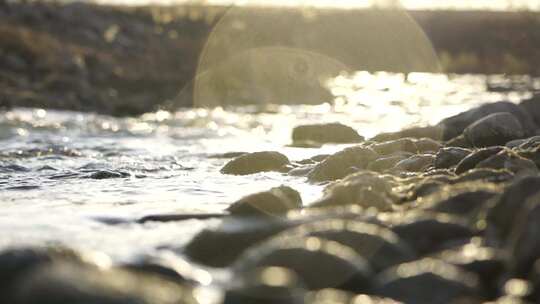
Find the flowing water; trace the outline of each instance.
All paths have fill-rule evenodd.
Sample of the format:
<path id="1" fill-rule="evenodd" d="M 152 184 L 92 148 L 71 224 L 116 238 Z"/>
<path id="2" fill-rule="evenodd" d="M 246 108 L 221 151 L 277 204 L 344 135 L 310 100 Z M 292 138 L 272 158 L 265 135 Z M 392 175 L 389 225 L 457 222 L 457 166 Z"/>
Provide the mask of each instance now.
<path id="1" fill-rule="evenodd" d="M 274 150 L 284 152 L 292 161 L 339 150 L 344 146 L 326 145 L 319 149 L 289 147 L 293 126 L 307 123 L 340 122 L 354 127 L 364 136 L 369 137 L 384 131 L 395 131 L 407 126 L 434 124 L 443 118 L 479 104 L 500 100 L 518 101 L 530 95 L 531 91 L 540 89 L 540 80 L 527 77 L 506 78 L 501 76 L 422 74 L 399 74 L 358 72 L 350 76 L 341 76 L 333 81 L 333 93 L 338 96 L 332 105 L 247 107 L 232 109 L 184 109 L 173 112 L 160 111 L 133 118 L 117 118 L 95 114 L 37 109 L 14 109 L 0 114 L 0 248 L 23 245 L 63 244 L 77 249 L 103 251 L 117 260 L 126 260 L 140 254 L 153 254 L 164 246 L 180 246 L 201 229 L 218 224 L 218 219 L 160 223 L 156 222 L 136 223 L 137 218 L 154 214 L 219 212 L 241 196 L 283 184 L 289 185 L 301 192 L 304 203 L 308 204 L 320 197 L 322 186 L 308 183 L 304 177 L 292 177 L 279 173 L 264 173 L 246 176 L 225 176 L 218 171 L 229 159 L 217 157 L 226 152 Z M 487 83 L 512 90 L 487 90 Z M 117 178 L 97 179 L 106 175 Z"/>

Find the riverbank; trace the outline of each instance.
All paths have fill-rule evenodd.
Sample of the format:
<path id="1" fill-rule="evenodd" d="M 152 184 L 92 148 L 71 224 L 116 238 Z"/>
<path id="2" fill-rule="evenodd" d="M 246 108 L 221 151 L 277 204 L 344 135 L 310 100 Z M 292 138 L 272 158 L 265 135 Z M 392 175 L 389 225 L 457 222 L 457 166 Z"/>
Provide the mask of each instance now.
<path id="1" fill-rule="evenodd" d="M 33 2 L 29 3 L 4 3 L 0 4 L 0 92 L 0 104 L 5 107 L 16 106 L 92 111 L 120 116 L 135 115 L 154 110 L 174 99 L 180 90 L 188 85 L 195 74 L 200 53 L 213 27 L 227 9 L 222 7 L 179 6 L 175 7 L 114 7 L 79 3 L 67 4 Z M 444 72 L 450 73 L 515 74 L 539 75 L 540 56 L 534 47 L 540 43 L 540 36 L 536 30 L 540 21 L 537 13 L 421 11 L 408 13 L 418 23 L 432 43 Z M 411 66 L 382 61 L 369 66 L 354 56 L 339 56 L 352 70 L 384 70 L 409 73 Z M 364 10 L 350 11 L 329 10 L 318 13 L 317 17 L 330 22 L 340 18 L 368 18 L 377 12 Z M 298 20 L 298 27 L 309 27 L 314 16 L 297 11 L 284 9 L 271 9 L 268 14 L 278 14 L 284 18 Z M 190 100 L 184 100 L 174 106 L 192 106 Z"/>

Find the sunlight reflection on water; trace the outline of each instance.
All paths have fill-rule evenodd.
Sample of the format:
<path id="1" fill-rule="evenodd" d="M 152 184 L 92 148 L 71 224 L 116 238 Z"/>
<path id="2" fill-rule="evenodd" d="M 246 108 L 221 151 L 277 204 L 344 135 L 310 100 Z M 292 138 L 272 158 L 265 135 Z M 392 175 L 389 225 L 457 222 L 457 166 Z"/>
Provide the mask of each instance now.
<path id="1" fill-rule="evenodd" d="M 309 203 L 321 196 L 321 186 L 307 183 L 304 178 L 287 176 L 279 173 L 263 173 L 250 176 L 223 176 L 218 172 L 228 159 L 211 158 L 212 154 L 236 151 L 274 150 L 283 152 L 293 161 L 340 150 L 342 146 L 326 145 L 319 149 L 294 148 L 286 146 L 291 143 L 291 130 L 296 125 L 337 121 L 353 127 L 367 138 L 384 131 L 394 131 L 407 126 L 433 124 L 443 118 L 479 104 L 499 100 L 517 101 L 530 95 L 530 90 L 540 90 L 540 81 L 525 77 L 511 79 L 500 76 L 421 74 L 401 74 L 357 72 L 351 75 L 338 77 L 333 83 L 334 94 L 338 95 L 335 104 L 309 105 L 249 106 L 237 108 L 183 109 L 173 113 L 160 111 L 135 118 L 117 118 L 93 114 L 31 109 L 15 109 L 0 115 L 1 136 L 0 169 L 3 175 L 0 181 L 2 208 L 0 212 L 0 229 L 11 232 L 0 237 L 0 247 L 24 244 L 65 243 L 76 248 L 100 250 L 120 259 L 130 258 L 135 254 L 152 251 L 164 244 L 181 244 L 202 228 L 215 224 L 216 220 L 179 223 L 124 224 L 112 226 L 96 221 L 95 217 L 106 218 L 133 219 L 156 213 L 214 212 L 222 210 L 235 200 L 247 194 L 286 184 L 301 191 L 304 202 Z M 523 84 L 524 90 L 505 92 L 488 92 L 486 83 L 504 83 L 510 81 Z M 124 172 L 130 177 L 99 180 L 85 178 L 97 169 Z"/>

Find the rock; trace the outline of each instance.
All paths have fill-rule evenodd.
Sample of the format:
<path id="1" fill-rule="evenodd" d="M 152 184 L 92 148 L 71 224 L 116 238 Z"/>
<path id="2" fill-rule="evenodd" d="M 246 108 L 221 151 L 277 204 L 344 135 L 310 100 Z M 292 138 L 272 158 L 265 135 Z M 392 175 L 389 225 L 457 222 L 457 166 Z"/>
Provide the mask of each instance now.
<path id="1" fill-rule="evenodd" d="M 429 138 L 435 140 L 441 140 L 443 137 L 443 127 L 439 126 L 428 126 L 426 127 L 415 127 L 407 129 L 402 130 L 397 132 L 385 133 L 381 133 L 370 139 L 371 140 L 379 142 L 386 141 L 397 140 L 403 138 Z"/>
<path id="2" fill-rule="evenodd" d="M 540 136 L 534 136 L 532 137 L 523 139 L 519 139 L 508 142 L 506 145 L 508 148 L 512 148 L 527 149 L 534 148 L 540 145 Z"/>
<path id="3" fill-rule="evenodd" d="M 415 144 L 418 150 L 418 153 L 434 153 L 438 151 L 442 146 L 442 144 L 438 141 L 434 140 L 430 138 L 422 138 L 415 140 Z"/>
<path id="4" fill-rule="evenodd" d="M 512 114 L 519 121 L 522 126 L 528 133 L 532 130 L 535 130 L 537 127 L 530 115 L 517 105 L 509 102 L 497 102 L 486 104 L 481 106 L 461 113 L 443 120 L 437 126 L 444 128 L 442 139 L 445 140 L 449 140 L 458 136 L 470 125 L 487 116 L 495 113 L 506 112 Z"/>
<path id="5" fill-rule="evenodd" d="M 207 266 L 216 267 L 226 267 L 233 263 L 242 252 L 249 247 L 291 227 L 298 225 L 300 221 L 287 221 L 260 218 L 254 219 L 244 219 L 240 220 L 231 218 L 225 220 L 221 225 L 216 228 L 203 230 L 199 233 L 183 248 L 175 251 L 186 256 L 196 262 Z"/>
<path id="6" fill-rule="evenodd" d="M 476 232 L 469 227 L 466 222 L 459 218 L 440 214 L 412 213 L 407 216 L 401 216 L 391 228 L 400 238 L 413 247 L 420 255 L 429 253 L 435 251 L 439 248 L 444 247 L 446 242 L 468 239 L 476 235 Z"/>
<path id="7" fill-rule="evenodd" d="M 434 159 L 435 161 L 435 156 L 431 154 L 418 154 L 410 157 L 399 162 L 394 166 L 392 170 L 396 172 L 401 172 L 405 171 L 412 172 L 420 172 L 424 171 L 433 165 Z"/>
<path id="8" fill-rule="evenodd" d="M 493 202 L 487 212 L 486 219 L 487 222 L 492 231 L 497 235 L 500 240 L 506 240 L 515 222 L 514 222 L 521 209 L 525 206 L 527 200 L 532 196 L 540 192 L 540 177 L 523 177 L 515 180 L 511 185 L 506 188 L 501 196 L 497 200 Z"/>
<path id="9" fill-rule="evenodd" d="M 445 147 L 453 147 L 466 148 L 470 148 L 474 147 L 472 145 L 466 138 L 463 134 L 460 135 L 455 137 L 449 140 L 445 143 Z"/>
<path id="10" fill-rule="evenodd" d="M 381 157 L 372 162 L 368 165 L 367 169 L 371 171 L 382 172 L 389 169 L 393 168 L 397 163 L 412 156 L 412 154 L 410 153 L 395 153 L 397 154 L 393 154 L 386 156 Z"/>
<path id="11" fill-rule="evenodd" d="M 495 298 L 498 294 L 499 280 L 505 269 L 505 260 L 506 256 L 504 251 L 489 247 L 484 247 L 472 242 L 456 248 L 448 249 L 434 255 L 433 257 L 441 260 L 477 275 L 481 282 L 487 298 Z"/>
<path id="12" fill-rule="evenodd" d="M 209 272 L 168 251 L 166 251 L 156 256 L 144 256 L 125 264 L 122 264 L 118 269 L 127 270 L 138 275 L 150 275 L 162 277 L 164 279 L 181 284 L 193 286 L 198 285 L 204 285 L 208 284 L 212 277 Z"/>
<path id="13" fill-rule="evenodd" d="M 507 247 L 509 251 L 508 267 L 512 276 L 520 278 L 526 278 L 532 274 L 531 271 L 534 267 L 534 263 L 540 258 L 540 240 L 538 236 L 538 231 L 540 231 L 540 194 L 537 193 L 527 199 L 522 207 L 516 217 L 507 243 Z"/>
<path id="14" fill-rule="evenodd" d="M 399 152 L 407 152 L 415 154 L 418 152 L 418 148 L 413 140 L 409 138 L 402 138 L 398 139 L 374 144 L 370 146 L 374 151 L 381 155 L 387 155 Z"/>
<path id="15" fill-rule="evenodd" d="M 283 236 L 313 236 L 340 243 L 352 249 L 358 254 L 367 260 L 375 271 L 379 271 L 391 266 L 415 259 L 416 253 L 395 234 L 390 230 L 379 225 L 353 220 L 330 219 L 319 221 L 311 222 L 286 230 L 280 234 Z"/>
<path id="16" fill-rule="evenodd" d="M 369 163 L 377 158 L 378 154 L 370 148 L 361 146 L 355 146 L 353 147 L 349 147 L 326 158 L 313 169 L 308 176 L 311 181 L 328 181 L 342 178 L 361 169 L 365 169 Z"/>
<path id="17" fill-rule="evenodd" d="M 486 159 L 479 162 L 476 166 L 476 168 L 506 169 L 507 170 L 521 176 L 528 175 L 536 175 L 538 172 L 538 168 L 534 162 L 526 158 L 522 157 L 517 153 L 509 149 L 505 149 L 494 155 Z"/>
<path id="18" fill-rule="evenodd" d="M 339 123 L 330 123 L 326 124 L 315 124 L 298 126 L 293 129 L 292 136 L 293 142 L 305 142 L 328 143 L 356 143 L 364 141 L 364 138 L 357 133 L 353 128 Z"/>
<path id="19" fill-rule="evenodd" d="M 455 171 L 456 174 L 461 174 L 467 171 L 475 168 L 478 163 L 496 154 L 505 149 L 504 147 L 490 147 L 488 148 L 480 149 L 475 151 L 471 153 L 460 161 L 457 165 Z"/>
<path id="20" fill-rule="evenodd" d="M 538 106 L 539 104 L 540 106 L 540 96 L 539 94 L 535 94 L 534 96 L 528 99 L 522 101 L 519 105 L 519 107 L 530 116 L 536 124 L 538 126 L 540 126 L 540 110 Z"/>
<path id="21" fill-rule="evenodd" d="M 269 266 L 275 266 L 287 268 L 293 270 L 306 285 L 309 290 L 315 290 L 327 288 L 334 288 L 356 292 L 366 292 L 370 287 L 370 280 L 371 270 L 366 260 L 355 253 L 352 249 L 338 243 L 314 237 L 279 237 L 266 241 L 247 250 L 237 261 L 232 268 L 236 271 L 241 272 L 258 267 Z"/>
<path id="22" fill-rule="evenodd" d="M 241 283 L 236 282 L 235 286 L 226 290 L 225 298 L 222 304 L 236 304 L 240 303 L 251 304 L 266 304 L 264 303 L 272 304 L 276 303 L 291 304 L 303 304 L 306 291 L 304 290 L 303 283 L 294 272 L 288 269 L 279 267 L 265 267 L 236 274 L 235 279 L 241 281 Z"/>
<path id="23" fill-rule="evenodd" d="M 128 177 L 131 175 L 129 173 L 125 172 L 117 171 L 101 170 L 96 172 L 95 172 L 88 175 L 88 178 L 93 179 L 104 179 L 119 178 L 123 178 Z"/>
<path id="24" fill-rule="evenodd" d="M 514 178 L 514 176 L 511 171 L 506 170 L 502 170 L 488 169 L 482 168 L 480 169 L 473 169 L 451 179 L 450 183 L 454 184 L 471 182 L 476 181 L 482 181 L 492 183 L 501 183 L 506 182 Z"/>
<path id="25" fill-rule="evenodd" d="M 488 201 L 494 197 L 500 192 L 499 187 L 493 184 L 479 183 L 468 183 L 464 184 L 442 186 L 439 190 L 431 195 L 424 197 L 419 201 L 417 203 L 419 208 L 439 213 L 446 213 L 458 216 L 465 216 L 478 211 L 483 207 L 487 205 Z"/>
<path id="26" fill-rule="evenodd" d="M 472 152 L 471 150 L 457 147 L 444 147 L 437 151 L 434 162 L 434 167 L 439 169 L 444 168 L 450 168 L 457 165 L 457 164 Z"/>
<path id="27" fill-rule="evenodd" d="M 454 266 L 439 260 L 427 258 L 399 265 L 387 270 L 376 277 L 377 287 L 377 294 L 407 303 L 424 304 L 469 303 L 478 303 L 481 298 L 481 292 L 478 278 L 473 274 L 460 269 Z"/>
<path id="28" fill-rule="evenodd" d="M 314 291 L 307 294 L 306 298 L 304 303 L 309 304 L 328 304 L 332 303 L 357 304 L 396 304 L 401 303 L 388 298 L 383 298 L 371 295 L 359 294 L 354 294 L 347 292 L 339 290 L 331 289 L 325 289 L 318 291 Z"/>
<path id="29" fill-rule="evenodd" d="M 28 273 L 41 266 L 51 264 L 58 261 L 66 261 L 77 262 L 82 261 L 82 257 L 76 252 L 66 248 L 58 247 L 52 247 L 48 248 L 21 248 L 11 249 L 0 252 L 0 292 L 3 300 L 10 304 L 15 300 L 11 299 L 11 293 L 15 287 L 15 283 Z"/>
<path id="30" fill-rule="evenodd" d="M 257 152 L 245 154 L 230 161 L 219 171 L 224 174 L 237 175 L 247 175 L 261 172 L 274 171 L 280 171 L 282 168 L 290 163 L 288 158 L 284 155 L 278 152 L 269 151 Z"/>
<path id="31" fill-rule="evenodd" d="M 227 208 L 231 215 L 244 216 L 280 216 L 285 215 L 289 210 L 300 208 L 302 205 L 302 200 L 300 194 L 295 190 L 286 186 L 282 186 L 273 188 L 268 191 L 261 192 L 249 195 L 237 201 Z"/>
<path id="32" fill-rule="evenodd" d="M 485 147 L 503 145 L 512 140 L 523 138 L 526 134 L 520 121 L 516 117 L 509 113 L 494 113 L 479 120 L 468 126 L 463 133 L 466 139 L 475 147 Z"/>
<path id="33" fill-rule="evenodd" d="M 393 201 L 396 199 L 392 189 L 392 184 L 388 181 L 382 178 L 375 173 L 367 171 L 360 171 L 330 185 L 325 189 L 323 198 L 313 203 L 310 207 L 326 207 L 352 205 L 357 205 L 365 209 L 372 208 L 382 211 L 387 211 L 391 210 Z"/>
<path id="34" fill-rule="evenodd" d="M 171 303 L 194 304 L 198 303 L 189 289 L 171 282 L 153 277 L 146 277 L 119 270 L 102 270 L 91 265 L 81 265 L 66 263 L 58 263 L 40 267 L 28 274 L 18 282 L 15 292 L 15 304 L 22 304 L 41 303 L 45 304 L 62 303 L 103 303 L 112 304 L 135 303 L 162 304 Z"/>

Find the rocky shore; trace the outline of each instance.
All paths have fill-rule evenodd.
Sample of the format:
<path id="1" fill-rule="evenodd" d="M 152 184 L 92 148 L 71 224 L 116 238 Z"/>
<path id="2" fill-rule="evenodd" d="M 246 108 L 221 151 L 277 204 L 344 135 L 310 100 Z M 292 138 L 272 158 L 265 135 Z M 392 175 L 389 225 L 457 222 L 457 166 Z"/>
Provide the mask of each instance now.
<path id="1" fill-rule="evenodd" d="M 5 303 L 329 303 L 535 303 L 540 302 L 540 243 L 537 234 L 540 228 L 540 149 L 540 99 L 536 97 L 517 104 L 501 102 L 484 105 L 443 120 L 437 125 L 382 134 L 366 140 L 353 129 L 338 123 L 302 126 L 292 129 L 294 144 L 351 143 L 346 148 L 332 155 L 318 155 L 309 159 L 292 162 L 285 155 L 272 151 L 222 155 L 231 159 L 221 170 L 223 177 L 277 171 L 284 175 L 305 176 L 306 182 L 326 185 L 324 191 L 316 202 L 303 202 L 297 190 L 285 185 L 249 195 L 231 204 L 226 213 L 189 215 L 183 214 L 164 214 L 140 219 L 137 223 L 213 218 L 222 218 L 219 226 L 202 231 L 185 246 L 162 249 L 165 254 L 145 258 L 122 265 L 111 265 L 105 256 L 56 247 L 14 248 L 0 253 L 0 293 Z"/>
<path id="2" fill-rule="evenodd" d="M 189 84 L 194 79 L 200 54 L 214 26 L 229 8 L 216 6 L 126 7 L 102 6 L 85 3 L 59 3 L 47 1 L 1 1 L 0 6 L 0 107 L 34 107 L 94 112 L 120 116 L 137 115 L 164 107 L 192 107 L 193 101 L 188 98 L 173 102 L 182 89 L 187 88 L 186 95 L 191 97 Z M 383 36 L 391 35 L 400 24 L 387 24 L 393 19 L 410 26 L 409 15 L 425 33 L 439 58 L 444 73 L 518 74 L 539 75 L 540 58 L 536 50 L 539 40 L 537 33 L 538 17 L 537 13 L 414 11 L 399 14 L 398 18 L 383 18 L 381 24 L 373 24 Z M 326 43 L 314 51 L 340 60 L 353 70 L 386 71 L 402 72 L 432 70 L 432 65 L 411 67 L 409 62 L 400 62 L 398 58 L 411 57 L 414 64 L 423 61 L 412 53 L 390 60 L 386 54 L 382 60 L 358 55 L 359 51 L 346 48 L 352 38 L 347 32 L 357 32 L 362 28 L 356 27 L 353 31 L 349 28 L 332 34 L 333 43 Z M 299 29 L 313 28 L 313 12 L 282 9 L 277 10 L 250 8 L 256 14 L 276 15 L 284 20 L 285 30 L 281 31 L 273 45 L 295 46 L 286 27 L 292 23 Z M 356 11 L 327 10 L 319 12 L 320 24 L 334 25 L 359 20 L 381 20 L 381 11 L 360 10 Z M 376 53 L 393 51 L 397 48 L 385 40 L 381 42 L 368 35 L 361 44 Z M 494 90 L 507 90 L 511 88 L 488 84 Z M 302 39 L 312 39 L 301 34 Z"/>

